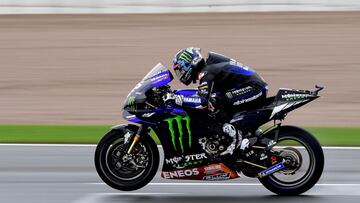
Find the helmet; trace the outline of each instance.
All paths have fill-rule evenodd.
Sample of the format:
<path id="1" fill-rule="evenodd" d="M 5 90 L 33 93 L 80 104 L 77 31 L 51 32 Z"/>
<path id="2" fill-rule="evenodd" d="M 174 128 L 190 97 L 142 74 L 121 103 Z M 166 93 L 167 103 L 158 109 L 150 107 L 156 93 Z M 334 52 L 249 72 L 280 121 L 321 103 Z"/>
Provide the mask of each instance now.
<path id="1" fill-rule="evenodd" d="M 190 48 L 183 49 L 176 53 L 173 59 L 173 67 L 176 74 L 178 78 L 183 84 L 188 85 L 193 81 L 195 82 L 196 78 L 196 74 L 203 68 L 204 64 L 204 60 L 200 52 L 200 48 L 188 47 Z"/>

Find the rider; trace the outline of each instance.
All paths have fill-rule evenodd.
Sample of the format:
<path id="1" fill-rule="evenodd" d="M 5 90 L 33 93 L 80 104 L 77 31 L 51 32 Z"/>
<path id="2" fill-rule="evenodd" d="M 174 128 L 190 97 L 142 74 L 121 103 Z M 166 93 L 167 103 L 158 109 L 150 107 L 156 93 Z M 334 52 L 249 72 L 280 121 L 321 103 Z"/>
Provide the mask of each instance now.
<path id="1" fill-rule="evenodd" d="M 259 102 L 266 98 L 267 90 L 267 85 L 263 78 L 258 75 L 255 71 L 231 58 L 210 51 L 205 61 L 200 52 L 200 48 L 188 47 L 190 48 L 183 49 L 176 53 L 173 59 L 173 68 L 178 78 L 183 84 L 188 85 L 192 82 L 199 81 L 198 92 L 201 102 L 196 108 L 209 110 L 209 115 L 217 119 L 222 125 L 223 131 L 233 138 L 233 142 L 223 154 L 232 153 L 236 147 L 235 144 L 237 139 L 237 133 L 233 125 L 229 124 L 231 114 L 251 108 Z M 164 100 L 174 99 L 177 105 L 186 105 L 186 101 L 192 101 L 183 96 L 169 94 Z"/>

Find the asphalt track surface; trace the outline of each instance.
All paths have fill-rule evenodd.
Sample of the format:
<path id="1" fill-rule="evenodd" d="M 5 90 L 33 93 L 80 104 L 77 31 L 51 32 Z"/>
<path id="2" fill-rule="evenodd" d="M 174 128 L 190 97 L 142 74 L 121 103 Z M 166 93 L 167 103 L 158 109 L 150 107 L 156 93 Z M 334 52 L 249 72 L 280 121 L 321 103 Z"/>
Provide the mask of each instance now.
<path id="1" fill-rule="evenodd" d="M 320 180 L 316 186 L 301 196 L 291 197 L 280 197 L 273 194 L 260 185 L 257 179 L 252 179 L 244 177 L 231 181 L 210 182 L 178 181 L 171 181 L 160 178 L 158 174 L 149 185 L 135 192 L 122 192 L 114 190 L 103 183 L 98 177 L 93 164 L 93 158 L 95 146 L 87 145 L 80 146 L 74 145 L 0 145 L 0 202 L 53 203 L 66 203 L 70 202 L 79 203 L 141 202 L 148 203 L 204 202 L 208 203 L 217 202 L 325 202 L 359 202 L 360 192 L 360 161 L 358 157 L 360 148 L 328 148 L 324 149 L 326 161 L 324 172 Z"/>

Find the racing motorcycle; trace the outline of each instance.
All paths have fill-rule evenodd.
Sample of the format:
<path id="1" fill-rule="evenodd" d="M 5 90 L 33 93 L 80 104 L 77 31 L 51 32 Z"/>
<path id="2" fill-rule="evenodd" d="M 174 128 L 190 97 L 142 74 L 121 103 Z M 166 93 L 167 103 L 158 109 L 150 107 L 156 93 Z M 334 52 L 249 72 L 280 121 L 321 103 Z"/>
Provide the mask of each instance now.
<path id="1" fill-rule="evenodd" d="M 164 95 L 171 92 L 177 95 L 192 96 L 193 100 L 198 100 L 197 91 L 190 89 L 177 90 L 171 91 L 169 84 L 173 78 L 171 72 L 159 63 L 134 87 L 125 100 L 123 116 L 126 120 L 137 124 L 123 124 L 115 126 L 101 139 L 97 146 L 95 154 L 95 164 L 98 174 L 105 183 L 118 190 L 127 191 L 139 189 L 151 181 L 157 172 L 160 161 L 158 147 L 153 138 L 157 136 L 164 152 L 164 156 L 161 177 L 168 179 L 185 179 L 211 181 L 226 180 L 237 178 L 242 174 L 249 177 L 257 178 L 269 190 L 280 195 L 295 195 L 303 193 L 313 187 L 319 179 L 322 173 L 324 165 L 324 156 L 321 146 L 314 136 L 304 129 L 293 126 L 282 126 L 281 122 L 289 112 L 319 97 L 317 93 L 324 88 L 317 86 L 315 91 L 280 88 L 276 96 L 269 97 L 254 109 L 249 109 L 245 112 L 236 112 L 230 122 L 237 135 L 237 143 L 246 144 L 243 148 L 229 155 L 220 155 L 225 151 L 232 141 L 228 135 L 216 128 L 217 124 L 207 113 L 188 107 L 181 107 L 164 102 Z M 273 120 L 273 125 L 267 129 L 259 130 L 261 126 Z"/>

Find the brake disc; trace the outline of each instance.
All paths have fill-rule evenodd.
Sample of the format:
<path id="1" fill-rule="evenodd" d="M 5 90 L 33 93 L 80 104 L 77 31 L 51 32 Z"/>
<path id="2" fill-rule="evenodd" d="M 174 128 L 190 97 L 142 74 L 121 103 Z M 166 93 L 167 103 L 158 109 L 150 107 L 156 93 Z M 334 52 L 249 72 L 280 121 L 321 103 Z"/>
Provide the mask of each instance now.
<path id="1" fill-rule="evenodd" d="M 285 162 L 286 168 L 281 171 L 284 175 L 291 175 L 295 173 L 301 166 L 302 162 L 302 156 L 300 152 L 296 148 L 290 147 L 286 147 L 288 148 L 284 148 L 284 150 L 280 152 L 280 156 L 284 158 L 285 160 Z"/>

